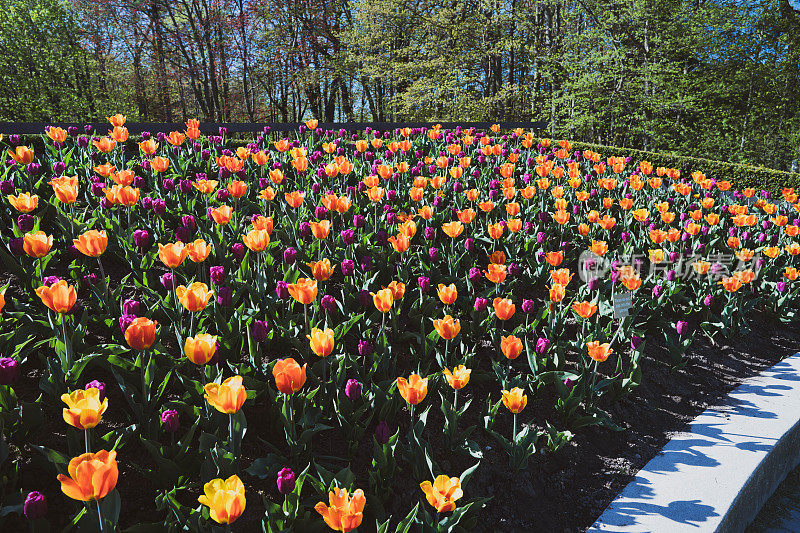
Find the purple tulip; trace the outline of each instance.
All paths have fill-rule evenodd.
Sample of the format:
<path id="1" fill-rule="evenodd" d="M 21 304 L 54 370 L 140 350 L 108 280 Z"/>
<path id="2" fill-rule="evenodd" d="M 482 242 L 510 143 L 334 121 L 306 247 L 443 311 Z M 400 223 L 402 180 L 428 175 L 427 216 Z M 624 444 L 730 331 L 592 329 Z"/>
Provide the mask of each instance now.
<path id="1" fill-rule="evenodd" d="M 535 304 L 533 300 L 525 299 L 523 299 L 521 307 L 523 312 L 527 314 L 533 313 L 535 309 Z"/>
<path id="2" fill-rule="evenodd" d="M 360 262 L 360 266 L 363 272 L 371 271 L 374 265 L 373 260 L 371 256 L 363 256 Z"/>
<path id="3" fill-rule="evenodd" d="M 292 469 L 288 468 L 283 468 L 278 472 L 276 483 L 279 492 L 284 495 L 292 493 L 296 484 L 296 475 Z"/>
<path id="4" fill-rule="evenodd" d="M 224 283 L 226 276 L 226 272 L 224 266 L 215 265 L 210 267 L 209 271 L 211 279 L 215 285 L 220 285 Z"/>
<path id="5" fill-rule="evenodd" d="M 99 393 L 99 399 L 102 403 L 106 396 L 106 383 L 96 380 L 92 380 L 85 385 L 85 390 L 93 389 L 98 389 Z"/>
<path id="6" fill-rule="evenodd" d="M 485 311 L 488 305 L 488 301 L 486 298 L 478 297 L 477 297 L 474 303 L 474 307 L 475 311 L 480 312 L 481 312 Z"/>
<path id="7" fill-rule="evenodd" d="M 468 279 L 472 282 L 474 283 L 481 279 L 482 277 L 481 273 L 479 268 L 475 267 L 471 267 L 468 273 Z"/>
<path id="8" fill-rule="evenodd" d="M 136 246 L 141 249 L 145 249 L 149 246 L 150 236 L 147 230 L 142 230 L 140 229 L 133 232 L 133 239 Z"/>
<path id="9" fill-rule="evenodd" d="M 388 424 L 384 421 L 380 421 L 377 425 L 375 431 L 375 438 L 377 442 L 381 445 L 386 444 L 389 440 L 390 436 L 390 430 Z"/>
<path id="10" fill-rule="evenodd" d="M 359 355 L 366 357 L 373 353 L 373 347 L 369 340 L 361 340 L 358 345 L 358 351 Z"/>
<path id="11" fill-rule="evenodd" d="M 53 285 L 57 283 L 62 279 L 57 276 L 46 276 L 43 280 L 43 285 L 47 287 L 51 287 Z"/>
<path id="12" fill-rule="evenodd" d="M 355 270 L 355 263 L 349 259 L 344 259 L 341 264 L 341 271 L 344 276 L 349 276 L 353 274 Z"/>
<path id="13" fill-rule="evenodd" d="M 162 412 L 161 417 L 161 421 L 165 431 L 169 433 L 174 433 L 178 430 L 180 425 L 179 416 L 177 411 L 173 409 L 169 409 Z"/>
<path id="14" fill-rule="evenodd" d="M 30 520 L 37 520 L 45 517 L 47 513 L 47 499 L 45 495 L 37 491 L 32 491 L 26 497 L 23 508 L 23 512 L 25 517 Z"/>
<path id="15" fill-rule="evenodd" d="M 15 185 L 13 181 L 9 180 L 2 180 L 0 183 L 0 192 L 4 195 L 13 194 L 15 191 Z"/>
<path id="16" fill-rule="evenodd" d="M 252 335 L 253 339 L 257 342 L 262 342 L 267 339 L 270 328 L 268 324 L 265 320 L 255 320 L 252 327 Z"/>
<path id="17" fill-rule="evenodd" d="M 276 284 L 276 294 L 279 299 L 286 299 L 290 297 L 290 295 L 287 282 L 282 280 L 278 280 Z"/>
<path id="18" fill-rule="evenodd" d="M 366 224 L 366 220 L 364 216 L 362 215 L 354 215 L 353 220 L 353 226 L 357 229 L 363 228 Z"/>
<path id="19" fill-rule="evenodd" d="M 245 247 L 242 243 L 238 242 L 232 245 L 230 249 L 233 255 L 236 260 L 241 261 L 245 256 L 247 251 Z"/>
<path id="20" fill-rule="evenodd" d="M 362 384 L 358 381 L 354 379 L 349 379 L 346 384 L 345 389 L 345 393 L 348 398 L 352 401 L 354 401 L 361 396 L 362 390 Z"/>
<path id="21" fill-rule="evenodd" d="M 233 289 L 228 286 L 218 287 L 217 292 L 218 296 L 217 301 L 218 305 L 225 307 L 233 305 Z"/>
<path id="22" fill-rule="evenodd" d="M 20 214 L 17 219 L 17 224 L 21 232 L 26 233 L 32 230 L 34 226 L 35 221 L 34 217 L 28 214 Z"/>
<path id="23" fill-rule="evenodd" d="M 657 285 L 653 287 L 652 294 L 654 298 L 658 298 L 663 292 L 663 286 L 659 285 Z"/>
<path id="24" fill-rule="evenodd" d="M 292 265 L 295 263 L 298 253 L 298 251 L 293 247 L 287 247 L 283 254 L 284 262 L 288 265 Z"/>
<path id="25" fill-rule="evenodd" d="M 16 382 L 20 373 L 19 363 L 16 359 L 5 357 L 0 357 L 0 385 L 10 385 Z"/>
<path id="26" fill-rule="evenodd" d="M 644 342 L 644 338 L 643 337 L 635 336 L 635 335 L 631 337 L 630 344 L 631 349 L 634 350 L 638 349 L 642 344 Z"/>
<path id="27" fill-rule="evenodd" d="M 428 251 L 429 259 L 434 262 L 438 260 L 440 254 L 439 250 L 435 247 L 430 247 Z"/>
<path id="28" fill-rule="evenodd" d="M 336 308 L 336 300 L 333 296 L 329 295 L 324 295 L 321 300 L 321 305 L 324 310 L 328 313 L 332 313 Z"/>
<path id="29" fill-rule="evenodd" d="M 540 355 L 544 354 L 547 351 L 551 344 L 551 342 L 549 339 L 542 337 L 538 337 L 536 344 L 536 352 Z"/>
<path id="30" fill-rule="evenodd" d="M 431 283 L 429 278 L 424 276 L 420 276 L 419 278 L 418 276 L 418 287 L 420 288 L 421 292 L 426 293 L 431 289 Z"/>
<path id="31" fill-rule="evenodd" d="M 373 303 L 373 299 L 368 290 L 363 289 L 359 291 L 358 298 L 360 305 L 365 308 L 369 308 Z"/>
<path id="32" fill-rule="evenodd" d="M 780 281 L 776 283 L 776 290 L 781 293 L 785 291 L 787 285 L 786 282 L 782 281 Z"/>
<path id="33" fill-rule="evenodd" d="M 680 321 L 676 322 L 675 328 L 678 334 L 679 335 L 683 335 L 686 331 L 688 325 L 686 321 Z"/>
<path id="34" fill-rule="evenodd" d="M 464 242 L 464 247 L 467 252 L 470 253 L 474 252 L 475 248 L 475 242 L 473 238 L 466 238 Z"/>
<path id="35" fill-rule="evenodd" d="M 508 275 L 510 276 L 515 277 L 520 273 L 521 269 L 521 267 L 516 263 L 513 262 L 509 264 L 508 269 Z"/>
<path id="36" fill-rule="evenodd" d="M 130 314 L 123 314 L 118 320 L 120 328 L 123 333 L 127 330 L 128 326 L 137 318 L 136 315 Z"/>
<path id="37" fill-rule="evenodd" d="M 710 307 L 713 305 L 714 301 L 714 299 L 712 295 L 708 295 L 704 298 L 703 302 L 706 307 Z"/>
<path id="38" fill-rule="evenodd" d="M 345 245 L 350 245 L 354 243 L 355 239 L 355 231 L 351 229 L 348 229 L 341 232 L 341 236 L 342 240 Z"/>

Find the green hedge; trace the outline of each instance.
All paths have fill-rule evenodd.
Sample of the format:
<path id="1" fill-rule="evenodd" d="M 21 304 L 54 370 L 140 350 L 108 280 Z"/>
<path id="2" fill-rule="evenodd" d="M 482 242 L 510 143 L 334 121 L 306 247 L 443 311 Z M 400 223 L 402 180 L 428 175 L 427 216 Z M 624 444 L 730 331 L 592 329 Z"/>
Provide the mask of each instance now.
<path id="1" fill-rule="evenodd" d="M 603 159 L 610 156 L 628 156 L 633 158 L 636 163 L 642 160 L 650 161 L 654 168 L 659 167 L 677 168 L 681 170 L 681 175 L 688 178 L 694 171 L 700 171 L 710 178 L 718 180 L 730 180 L 734 188 L 740 189 L 751 187 L 761 190 L 768 190 L 778 195 L 783 187 L 790 187 L 800 190 L 800 174 L 753 166 L 671 154 L 646 151 L 579 142 L 572 142 L 573 149 L 584 151 L 588 149 L 600 153 Z"/>

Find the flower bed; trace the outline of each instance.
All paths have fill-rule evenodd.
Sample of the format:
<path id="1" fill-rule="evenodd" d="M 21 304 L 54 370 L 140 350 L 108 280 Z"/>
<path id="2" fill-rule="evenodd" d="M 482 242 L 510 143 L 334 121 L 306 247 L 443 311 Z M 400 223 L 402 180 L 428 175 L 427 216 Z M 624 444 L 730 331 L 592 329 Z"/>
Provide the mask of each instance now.
<path id="1" fill-rule="evenodd" d="M 356 135 L 322 130 L 314 121 L 290 139 L 266 133 L 233 153 L 223 132 L 203 138 L 194 120 L 184 132 L 142 136 L 137 153 L 126 153 L 124 117 L 116 115 L 106 136 L 49 128 L 45 153 L 36 154 L 12 136 L 0 188 L 9 206 L 2 214 L 0 258 L 8 274 L 0 301 L 0 424 L 0 467 L 6 475 L 0 521 L 21 525 L 23 513 L 35 527 L 73 522 L 105 530 L 137 524 L 157 531 L 177 522 L 197 531 L 233 523 L 242 528 L 404 531 L 416 522 L 428 530 L 471 529 L 486 517 L 482 510 L 499 487 L 468 482 L 487 461 L 516 473 L 548 462 L 590 425 L 620 432 L 611 407 L 641 384 L 645 345 L 663 346 L 667 365 L 681 370 L 692 341 L 702 336 L 719 342 L 748 329 L 754 317 L 793 323 L 797 309 L 798 197 L 790 188 L 774 199 L 768 191 L 733 190 L 730 183 L 622 157 L 611 157 L 525 134 L 413 128 Z M 138 508 L 119 496 L 125 485 L 148 487 Z M 37 473 L 38 493 L 27 493 L 26 469 Z"/>

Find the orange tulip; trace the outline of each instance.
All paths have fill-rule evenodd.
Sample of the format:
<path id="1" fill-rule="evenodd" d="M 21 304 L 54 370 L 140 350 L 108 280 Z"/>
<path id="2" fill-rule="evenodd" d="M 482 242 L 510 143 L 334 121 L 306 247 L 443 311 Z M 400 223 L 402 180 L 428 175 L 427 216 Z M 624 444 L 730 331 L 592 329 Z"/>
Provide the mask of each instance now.
<path id="1" fill-rule="evenodd" d="M 107 136 L 109 137 L 103 137 L 97 140 L 92 141 L 92 143 L 99 152 L 104 153 L 108 153 L 114 150 L 116 146 L 117 142 L 113 137 Z"/>
<path id="2" fill-rule="evenodd" d="M 563 260 L 564 256 L 563 251 L 558 251 L 554 252 L 547 252 L 545 255 L 545 261 L 552 266 L 556 267 L 560 265 Z"/>
<path id="3" fill-rule="evenodd" d="M 28 213 L 34 210 L 38 207 L 38 202 L 39 198 L 38 195 L 32 195 L 29 193 L 21 193 L 19 196 L 9 195 L 7 197 L 10 204 L 18 211 L 22 213 Z"/>
<path id="4" fill-rule="evenodd" d="M 166 245 L 159 244 L 159 250 L 158 254 L 161 261 L 167 268 L 173 269 L 181 265 L 185 260 L 188 254 L 188 250 L 182 242 L 175 243 L 170 243 Z"/>
<path id="5" fill-rule="evenodd" d="M 398 301 L 403 298 L 405 291 L 405 284 L 397 281 L 392 281 L 388 286 L 382 288 L 384 289 L 388 289 L 392 291 L 393 301 Z"/>
<path id="6" fill-rule="evenodd" d="M 188 258 L 195 263 L 199 263 L 205 261 L 210 254 L 211 248 L 203 239 L 199 238 L 185 246 Z"/>
<path id="7" fill-rule="evenodd" d="M 450 315 L 446 315 L 443 319 L 433 320 L 433 324 L 435 329 L 443 340 L 450 340 L 456 337 L 459 333 L 461 328 L 459 320 L 455 319 Z"/>
<path id="8" fill-rule="evenodd" d="M 242 376 L 236 375 L 228 378 L 220 384 L 214 383 L 209 383 L 204 386 L 205 394 L 204 396 L 209 404 L 220 412 L 226 414 L 233 414 L 239 412 L 247 397 L 246 391 L 242 383 Z"/>
<path id="9" fill-rule="evenodd" d="M 37 259 L 46 256 L 51 250 L 53 242 L 53 235 L 47 235 L 42 231 L 36 231 L 38 232 L 25 234 L 23 238 L 23 248 L 27 255 Z"/>
<path id="10" fill-rule="evenodd" d="M 128 186 L 122 186 L 115 184 L 109 189 L 104 187 L 103 191 L 106 195 L 106 199 L 114 205 L 120 205 L 130 206 L 134 205 L 138 202 L 140 193 L 139 189 Z"/>
<path id="11" fill-rule="evenodd" d="M 469 224 L 474 220 L 476 213 L 472 208 L 456 212 L 460 222 L 464 224 Z"/>
<path id="12" fill-rule="evenodd" d="M 507 267 L 503 264 L 498 264 L 492 263 L 488 265 L 488 271 L 484 271 L 484 274 L 488 280 L 493 282 L 497 284 L 503 283 L 505 281 L 507 274 Z"/>
<path id="13" fill-rule="evenodd" d="M 459 477 L 449 477 L 446 475 L 439 475 L 432 484 L 430 481 L 424 481 L 419 485 L 426 496 L 427 501 L 436 509 L 438 513 L 454 511 L 456 507 L 455 500 L 460 499 L 463 495 Z"/>
<path id="14" fill-rule="evenodd" d="M 7 152 L 11 158 L 19 164 L 24 166 L 29 164 L 33 162 L 34 158 L 34 150 L 25 146 L 17 146 L 14 151 L 8 149 Z"/>
<path id="15" fill-rule="evenodd" d="M 205 364 L 213 358 L 216 352 L 216 346 L 218 337 L 206 333 L 202 333 L 192 337 L 188 337 L 185 342 L 184 347 L 184 352 L 187 358 L 193 363 L 199 365 Z"/>
<path id="16" fill-rule="evenodd" d="M 181 285 L 175 289 L 177 297 L 185 309 L 191 312 L 195 312 L 202 311 L 207 305 L 214 294 L 205 283 L 195 282 L 188 287 Z"/>
<path id="17" fill-rule="evenodd" d="M 562 284 L 554 283 L 549 289 L 549 297 L 551 301 L 556 303 L 562 301 L 565 296 L 565 288 Z"/>
<path id="18" fill-rule="evenodd" d="M 363 519 L 363 511 L 366 501 L 363 490 L 357 489 L 351 496 L 346 489 L 335 487 L 329 494 L 329 506 L 322 502 L 317 503 L 314 508 L 322 517 L 326 524 L 333 530 L 347 533 L 359 527 Z"/>
<path id="19" fill-rule="evenodd" d="M 152 138 L 148 139 L 139 143 L 140 150 L 147 155 L 152 155 L 156 151 L 158 147 L 158 143 Z"/>
<path id="20" fill-rule="evenodd" d="M 3 288 L 0 292 L 0 312 L 2 312 L 2 311 L 5 306 L 6 302 L 5 295 L 7 288 Z"/>
<path id="21" fill-rule="evenodd" d="M 521 339 L 513 335 L 501 336 L 501 350 L 505 357 L 510 360 L 516 359 L 522 352 L 523 346 Z"/>
<path id="22" fill-rule="evenodd" d="M 794 267 L 786 267 L 784 271 L 783 276 L 787 279 L 791 281 L 793 281 L 797 280 L 798 276 L 800 276 L 800 271 L 796 270 L 798 269 Z"/>
<path id="23" fill-rule="evenodd" d="M 390 311 L 394 300 L 393 290 L 386 288 L 380 290 L 375 293 L 370 293 L 373 298 L 373 302 L 377 310 L 383 313 L 386 313 Z"/>
<path id="24" fill-rule="evenodd" d="M 569 269 L 565 268 L 550 271 L 552 281 L 556 283 L 562 285 L 566 287 L 570 282 L 574 274 L 570 273 Z"/>
<path id="25" fill-rule="evenodd" d="M 598 306 L 588 301 L 581 301 L 583 302 L 574 303 L 572 307 L 575 312 L 580 316 L 585 319 L 590 317 L 597 312 Z"/>
<path id="26" fill-rule="evenodd" d="M 402 377 L 397 377 L 397 384 L 399 392 L 406 402 L 412 405 L 418 404 L 423 401 L 427 394 L 428 379 L 412 373 L 407 380 Z"/>
<path id="27" fill-rule="evenodd" d="M 89 230 L 81 235 L 77 239 L 73 239 L 74 246 L 82 253 L 89 257 L 99 257 L 105 252 L 108 242 L 106 231 Z"/>
<path id="28" fill-rule="evenodd" d="M 268 235 L 271 235 L 274 227 L 274 222 L 272 217 L 257 216 L 259 217 L 253 219 L 252 224 L 254 229 L 258 230 L 262 230 L 266 231 Z"/>
<path id="29" fill-rule="evenodd" d="M 232 217 L 233 210 L 229 205 L 224 205 L 217 208 L 210 209 L 210 213 L 213 219 L 217 224 L 222 225 L 228 225 Z"/>
<path id="30" fill-rule="evenodd" d="M 317 296 L 318 291 L 316 279 L 313 281 L 307 278 L 299 278 L 296 283 L 290 284 L 287 287 L 290 294 L 296 301 L 304 305 L 307 305 L 314 301 Z"/>
<path id="31" fill-rule="evenodd" d="M 186 137 L 178 131 L 172 131 L 169 135 L 165 137 L 166 141 L 174 146 L 178 146 L 182 145 Z"/>
<path id="32" fill-rule="evenodd" d="M 466 368 L 464 365 L 460 365 L 455 367 L 452 372 L 446 368 L 443 371 L 449 385 L 455 390 L 459 390 L 466 386 L 470 380 L 471 370 Z"/>
<path id="33" fill-rule="evenodd" d="M 213 180 L 204 179 L 193 182 L 193 185 L 196 189 L 205 194 L 210 194 L 215 190 L 218 185 L 219 181 Z"/>
<path id="34" fill-rule="evenodd" d="M 106 117 L 113 127 L 120 127 L 124 125 L 126 121 L 126 117 L 120 114 L 116 114 L 110 117 Z"/>
<path id="35" fill-rule="evenodd" d="M 495 240 L 501 238 L 503 234 L 503 227 L 498 223 L 489 225 L 488 232 L 490 237 Z"/>
<path id="36" fill-rule="evenodd" d="M 499 320 L 507 320 L 514 316 L 515 310 L 515 306 L 512 300 L 498 297 L 493 300 L 493 304 L 494 310 L 496 315 Z"/>
<path id="37" fill-rule="evenodd" d="M 301 367 L 295 360 L 291 358 L 277 360 L 273 368 L 273 375 L 275 380 L 276 388 L 283 394 L 289 395 L 300 390 L 303 386 L 306 380 L 306 363 Z"/>
<path id="38" fill-rule="evenodd" d="M 725 290 L 729 292 L 734 292 L 738 291 L 741 287 L 742 283 L 740 279 L 736 277 L 730 277 L 728 278 L 723 278 L 723 280 L 717 283 L 722 285 Z"/>
<path id="39" fill-rule="evenodd" d="M 394 236 L 388 238 L 388 240 L 392 245 L 396 252 L 400 253 L 404 252 L 409 248 L 410 242 L 407 236 L 402 234 L 398 234 L 395 238 Z"/>
<path id="40" fill-rule="evenodd" d="M 77 298 L 75 287 L 67 284 L 66 280 L 62 280 L 48 287 L 44 286 L 40 287 L 35 290 L 36 293 L 47 307 L 57 313 L 67 313 L 72 309 L 76 302 Z"/>
<path id="41" fill-rule="evenodd" d="M 103 414 L 106 410 L 108 406 L 108 398 L 104 398 L 102 402 L 100 400 L 100 390 L 96 388 L 90 388 L 85 390 L 81 389 L 76 390 L 69 394 L 63 394 L 60 399 L 69 406 L 63 409 L 62 415 L 65 422 L 74 427 L 81 430 L 89 429 L 97 426 L 100 422 Z"/>
<path id="42" fill-rule="evenodd" d="M 220 524 L 230 524 L 236 521 L 245 510 L 246 504 L 244 485 L 238 476 L 234 474 L 225 480 L 218 478 L 210 481 L 204 485 L 204 494 L 198 498 L 198 502 L 209 508 L 209 516 L 216 522 Z"/>
<path id="43" fill-rule="evenodd" d="M 306 263 L 311 269 L 314 278 L 319 281 L 324 281 L 330 278 L 336 265 L 332 266 L 330 260 L 326 258 L 316 262 Z"/>
<path id="44" fill-rule="evenodd" d="M 78 193 L 78 180 L 77 176 L 69 177 L 61 176 L 63 177 L 54 178 L 48 182 L 52 187 L 56 196 L 62 203 L 71 204 L 76 201 Z"/>
<path id="45" fill-rule="evenodd" d="M 144 317 L 136 317 L 129 325 L 125 331 L 124 335 L 126 340 L 130 347 L 136 350 L 145 350 L 151 347 L 155 341 L 157 322 Z"/>
<path id="46" fill-rule="evenodd" d="M 115 142 L 121 143 L 127 141 L 129 136 L 129 132 L 128 129 L 122 126 L 117 126 L 108 132 L 109 136 L 113 138 Z"/>
<path id="47" fill-rule="evenodd" d="M 455 221 L 443 224 L 442 228 L 446 235 L 452 238 L 456 238 L 462 233 L 464 228 L 462 223 L 459 221 Z"/>
<path id="48" fill-rule="evenodd" d="M 132 184 L 134 180 L 135 176 L 134 172 L 131 170 L 121 170 L 121 171 L 113 173 L 110 176 L 113 181 L 117 184 L 123 186 L 128 186 Z"/>
<path id="49" fill-rule="evenodd" d="M 118 468 L 116 460 L 116 451 L 102 450 L 96 453 L 86 453 L 72 459 L 68 465 L 69 476 L 60 474 L 56 477 L 61 484 L 61 491 L 70 498 L 81 501 L 92 501 L 101 499 L 115 488 L 118 478 Z"/>
<path id="50" fill-rule="evenodd" d="M 152 159 L 151 162 L 151 167 L 155 173 L 161 173 L 165 172 L 169 167 L 170 163 L 169 159 L 160 156 Z"/>
<path id="51" fill-rule="evenodd" d="M 527 404 L 527 397 L 519 387 L 515 387 L 510 391 L 506 390 L 502 390 L 502 399 L 503 403 L 510 412 L 517 414 L 524 410 Z"/>
<path id="52" fill-rule="evenodd" d="M 244 181 L 233 180 L 227 187 L 228 192 L 235 198 L 241 198 L 246 194 L 247 190 L 247 185 Z"/>
<path id="53" fill-rule="evenodd" d="M 457 297 L 457 290 L 455 284 L 453 284 L 446 286 L 443 284 L 438 284 L 438 295 L 441 301 L 446 305 L 452 304 L 456 301 Z"/>
<path id="54" fill-rule="evenodd" d="M 243 235 L 243 242 L 252 252 L 262 252 L 266 249 L 270 242 L 269 232 L 264 229 L 254 229 L 249 231 L 246 235 Z"/>
<path id="55" fill-rule="evenodd" d="M 67 131 L 60 127 L 49 127 L 46 132 L 47 136 L 56 143 L 63 143 L 66 139 L 68 135 Z"/>
<path id="56" fill-rule="evenodd" d="M 505 263 L 506 259 L 506 254 L 502 251 L 499 250 L 492 253 L 489 257 L 490 263 L 495 264 L 501 265 Z"/>
<path id="57" fill-rule="evenodd" d="M 586 344 L 588 352 L 590 358 L 598 362 L 602 362 L 606 360 L 613 351 L 610 347 L 610 343 L 604 343 L 602 344 L 598 341 L 587 342 Z"/>
<path id="58" fill-rule="evenodd" d="M 312 351 L 317 355 L 321 357 L 326 357 L 332 353 L 334 346 L 334 333 L 332 329 L 328 328 L 324 330 L 315 327 L 311 329 L 311 334 L 306 336 L 309 340 Z"/>
<path id="59" fill-rule="evenodd" d="M 290 193 L 289 192 L 285 193 L 285 197 L 287 204 L 294 208 L 298 208 L 303 202 L 305 194 L 299 191 L 295 191 Z"/>
<path id="60" fill-rule="evenodd" d="M 331 221 L 326 220 L 319 222 L 315 222 L 313 221 L 309 223 L 313 234 L 315 238 L 320 240 L 325 238 L 329 235 L 331 227 Z"/>

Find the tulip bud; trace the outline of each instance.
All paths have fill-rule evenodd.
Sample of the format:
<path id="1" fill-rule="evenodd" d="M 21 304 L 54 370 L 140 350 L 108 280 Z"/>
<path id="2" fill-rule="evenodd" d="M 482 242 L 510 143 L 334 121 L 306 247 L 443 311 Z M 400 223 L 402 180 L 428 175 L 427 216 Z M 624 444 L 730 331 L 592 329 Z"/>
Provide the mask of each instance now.
<path id="1" fill-rule="evenodd" d="M 333 312 L 336 308 L 336 300 L 333 296 L 329 295 L 324 295 L 321 300 L 321 305 L 324 310 L 329 314 Z"/>
<path id="2" fill-rule="evenodd" d="M 232 245 L 230 249 L 233 255 L 236 260 L 241 261 L 244 257 L 247 251 L 245 247 L 242 243 L 238 242 Z"/>
<path id="3" fill-rule="evenodd" d="M 233 305 L 233 289 L 228 286 L 222 286 L 217 289 L 217 302 L 219 306 L 227 307 Z"/>
<path id="4" fill-rule="evenodd" d="M 13 194 L 15 191 L 15 185 L 13 181 L 9 180 L 2 180 L 0 183 L 0 192 L 4 195 Z"/>
<path id="5" fill-rule="evenodd" d="M 352 401 L 354 401 L 361 396 L 362 390 L 362 384 L 358 381 L 354 379 L 349 379 L 346 384 L 345 389 L 345 393 L 348 398 Z"/>
<path id="6" fill-rule="evenodd" d="M 253 339 L 257 342 L 263 342 L 267 337 L 270 329 L 268 323 L 264 320 L 255 320 L 252 327 L 252 335 Z"/>
<path id="7" fill-rule="evenodd" d="M 17 224 L 21 232 L 26 233 L 30 232 L 33 229 L 35 221 L 34 217 L 28 214 L 20 214 L 17 219 Z"/>
<path id="8" fill-rule="evenodd" d="M 353 274 L 355 269 L 355 263 L 349 259 L 344 259 L 341 264 L 341 269 L 343 276 L 349 276 Z"/>
<path id="9" fill-rule="evenodd" d="M 286 299 L 290 297 L 290 295 L 287 282 L 282 280 L 278 280 L 276 286 L 276 293 L 279 299 Z"/>
<path id="10" fill-rule="evenodd" d="M 521 307 L 523 312 L 527 314 L 533 313 L 535 309 L 535 304 L 533 300 L 525 299 L 523 299 Z"/>
<path id="11" fill-rule="evenodd" d="M 686 330 L 688 325 L 686 321 L 678 321 L 675 326 L 678 335 L 683 335 Z"/>
<path id="12" fill-rule="evenodd" d="M 712 295 L 708 295 L 704 298 L 703 302 L 706 307 L 709 307 L 713 305 L 714 301 L 713 297 Z"/>
<path id="13" fill-rule="evenodd" d="M 176 287 L 174 276 L 171 272 L 167 272 L 161 276 L 161 282 L 163 287 L 168 290 L 171 290 Z"/>
<path id="14" fill-rule="evenodd" d="M 366 357 L 373 353 L 373 347 L 369 340 L 361 340 L 358 345 L 358 351 L 359 355 Z"/>
<path id="15" fill-rule="evenodd" d="M 20 369 L 19 368 L 19 362 L 15 359 L 4 357 L 0 357 L 0 385 L 12 385 L 18 378 Z"/>
<path id="16" fill-rule="evenodd" d="M 130 314 L 123 314 L 118 320 L 120 328 L 123 333 L 127 330 L 128 326 L 137 318 L 136 315 Z"/>
<path id="17" fill-rule="evenodd" d="M 659 285 L 655 285 L 652 291 L 652 293 L 654 298 L 658 298 L 663 292 L 663 286 Z"/>
<path id="18" fill-rule="evenodd" d="M 388 424 L 384 421 L 380 421 L 376 427 L 375 432 L 375 438 L 377 442 L 381 445 L 386 444 L 389 440 L 390 436 L 390 430 Z"/>
<path id="19" fill-rule="evenodd" d="M 438 260 L 440 254 L 438 249 L 434 247 L 430 247 L 428 251 L 429 259 L 434 262 Z"/>
<path id="20" fill-rule="evenodd" d="M 37 491 L 33 491 L 28 494 L 25 500 L 23 508 L 23 512 L 26 518 L 30 520 L 35 520 L 46 517 L 47 511 L 47 499 L 45 495 Z"/>
<path id="21" fill-rule="evenodd" d="M 341 232 L 341 236 L 342 240 L 345 245 L 352 245 L 355 240 L 355 233 L 353 229 L 348 229 Z"/>
<path id="22" fill-rule="evenodd" d="M 358 295 L 359 302 L 362 307 L 367 308 L 371 307 L 373 304 L 373 300 L 368 290 L 362 289 Z"/>
<path id="23" fill-rule="evenodd" d="M 508 275 L 513 277 L 517 276 L 520 272 L 521 271 L 521 267 L 516 263 L 511 263 L 509 264 L 508 269 Z"/>
<path id="24" fill-rule="evenodd" d="M 366 224 L 366 220 L 364 216 L 362 215 L 354 215 L 353 220 L 353 226 L 357 229 L 363 228 Z M 364 182 L 360 182 L 361 185 Z"/>
<path id="25" fill-rule="evenodd" d="M 372 270 L 373 266 L 373 260 L 371 256 L 363 256 L 360 262 L 360 266 L 362 270 L 362 271 L 366 272 Z"/>
<path id="26" fill-rule="evenodd" d="M 537 243 L 542 244 L 546 239 L 546 234 L 543 232 L 538 232 L 536 236 Z"/>
<path id="27" fill-rule="evenodd" d="M 430 289 L 431 287 L 431 283 L 429 278 L 424 276 L 420 276 L 419 278 L 418 276 L 418 285 L 420 289 L 423 293 L 427 293 Z"/>
<path id="28" fill-rule="evenodd" d="M 308 238 L 311 234 L 311 227 L 308 221 L 303 221 L 299 224 L 298 228 L 298 232 L 301 238 Z"/>
<path id="29" fill-rule="evenodd" d="M 587 280 L 587 288 L 591 291 L 593 291 L 597 289 L 599 285 L 599 278 L 595 277 L 592 277 Z"/>
<path id="30" fill-rule="evenodd" d="M 474 283 L 481 279 L 481 274 L 480 269 L 476 267 L 472 267 L 469 271 L 468 275 L 468 279 L 472 282 Z"/>
<path id="31" fill-rule="evenodd" d="M 541 355 L 545 353 L 548 349 L 552 342 L 548 339 L 543 337 L 538 337 L 536 344 L 536 352 Z"/>
<path id="32" fill-rule="evenodd" d="M 464 247 L 466 251 L 470 253 L 474 252 L 475 248 L 475 242 L 473 238 L 466 238 L 464 242 Z"/>
<path id="33" fill-rule="evenodd" d="M 283 468 L 278 473 L 276 482 L 277 482 L 278 491 L 284 495 L 292 493 L 295 487 L 296 481 L 296 474 L 289 468 Z"/>
<path id="34" fill-rule="evenodd" d="M 576 382 L 569 378 L 566 378 L 563 382 L 564 386 L 570 391 L 574 388 L 575 383 Z"/>
<path id="35" fill-rule="evenodd" d="M 630 344 L 632 350 L 635 350 L 639 348 L 642 344 L 644 340 L 642 337 L 636 336 L 635 335 L 631 337 Z"/>
<path id="36" fill-rule="evenodd" d="M 483 312 L 487 308 L 488 304 L 488 300 L 486 298 L 478 297 L 477 297 L 474 303 L 474 307 L 475 311 L 479 312 Z"/>
<path id="37" fill-rule="evenodd" d="M 211 266 L 209 270 L 211 279 L 215 285 L 220 285 L 225 282 L 226 274 L 224 266 L 214 265 L 216 266 Z"/>
<path id="38" fill-rule="evenodd" d="M 147 230 L 140 230 L 142 229 L 133 231 L 133 239 L 136 246 L 141 249 L 144 249 L 148 247 L 150 239 L 150 236 Z"/>
<path id="39" fill-rule="evenodd" d="M 173 433 L 178 430 L 180 425 L 178 411 L 171 409 L 162 412 L 161 417 L 161 421 L 165 431 L 169 433 Z"/>
<path id="40" fill-rule="evenodd" d="M 85 390 L 93 389 L 98 389 L 99 393 L 99 399 L 102 403 L 106 396 L 106 387 L 105 383 L 97 380 L 92 380 L 85 385 Z"/>
<path id="41" fill-rule="evenodd" d="M 787 285 L 786 282 L 782 281 L 780 281 L 776 283 L 776 290 L 781 293 L 785 291 Z"/>
<path id="42" fill-rule="evenodd" d="M 62 279 L 57 276 L 46 276 L 43 280 L 43 285 L 47 287 L 49 287 L 57 283 Z"/>

